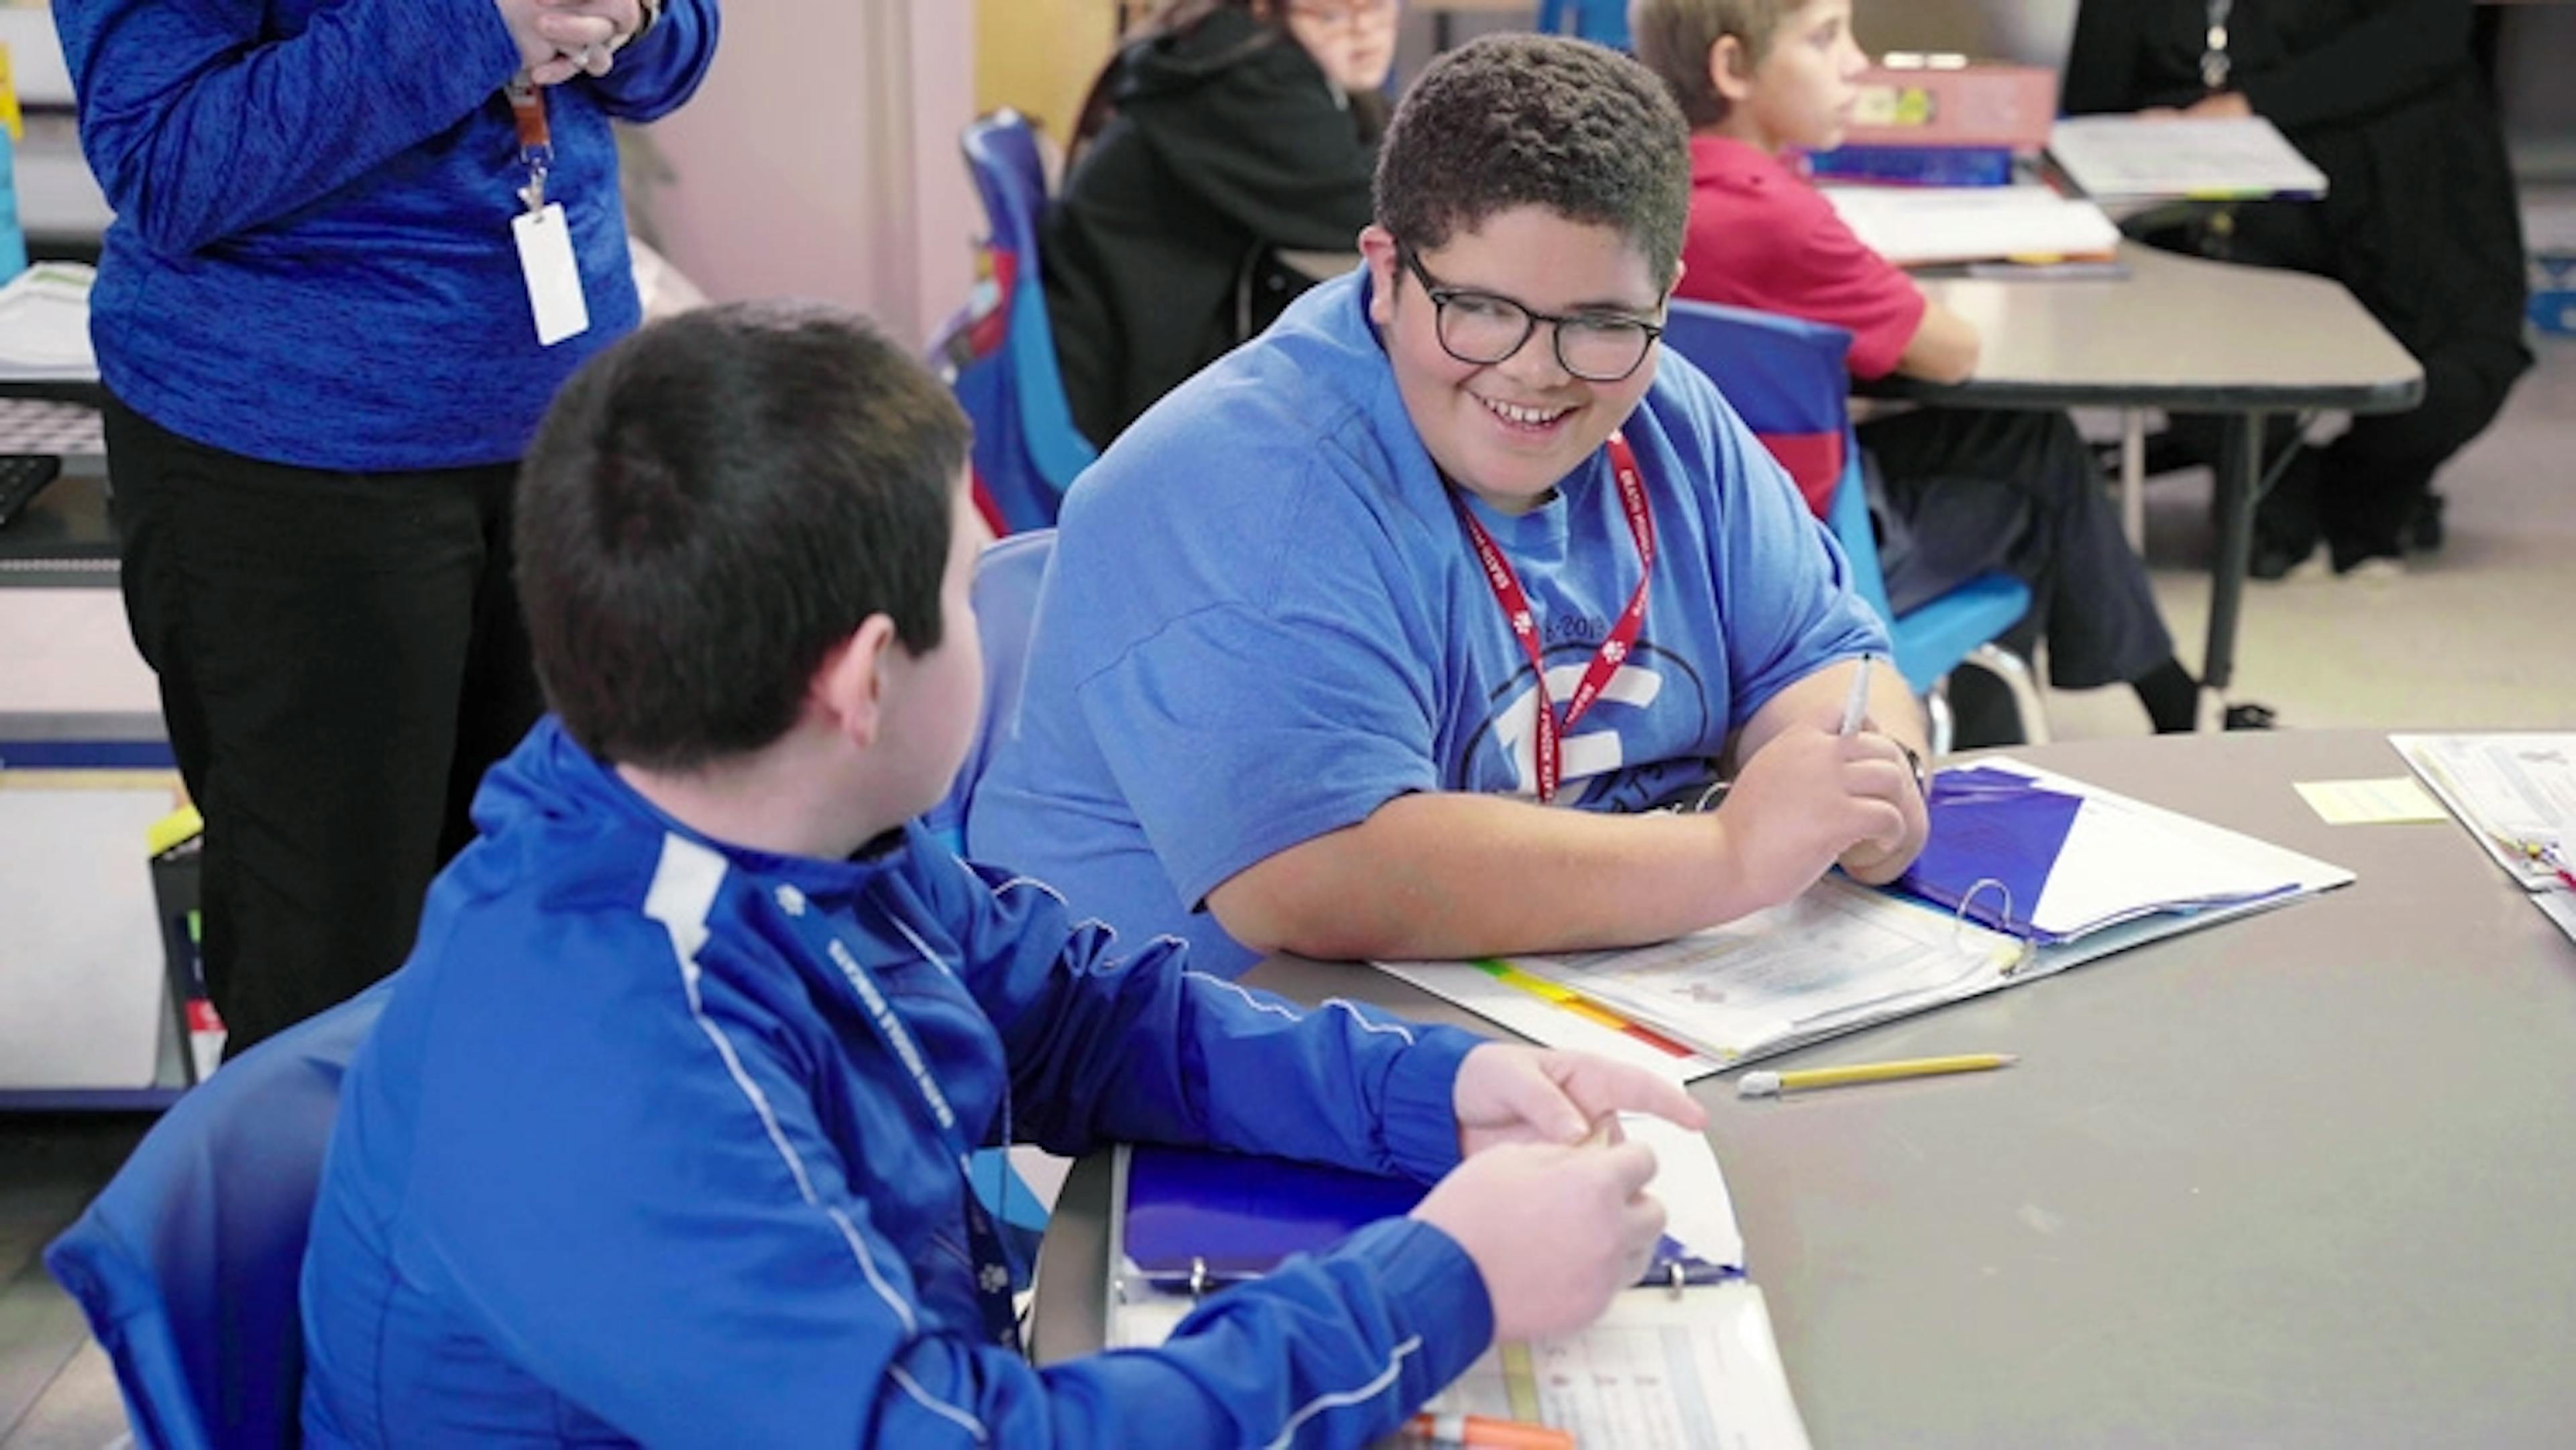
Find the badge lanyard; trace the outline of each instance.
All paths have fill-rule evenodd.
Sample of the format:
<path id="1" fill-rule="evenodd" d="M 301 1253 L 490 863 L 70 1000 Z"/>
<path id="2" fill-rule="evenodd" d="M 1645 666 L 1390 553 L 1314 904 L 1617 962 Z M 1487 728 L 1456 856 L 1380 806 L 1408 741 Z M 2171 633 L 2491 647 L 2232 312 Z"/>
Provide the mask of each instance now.
<path id="1" fill-rule="evenodd" d="M 1012 1279 L 1008 1257 L 996 1224 L 976 1196 L 971 1173 L 971 1155 L 955 1113 L 918 1042 L 840 933 L 822 921 L 819 908 L 782 890 L 780 906 L 807 949 L 830 960 L 850 984 L 860 1001 L 863 1017 L 910 1080 L 946 1151 L 958 1170 L 976 1296 L 988 1339 L 1018 1352 L 1022 1351 L 1012 1300 Z M 1006 1084 L 1003 1122 L 1009 1122 Z"/>
<path id="2" fill-rule="evenodd" d="M 1546 682 L 1547 672 L 1537 624 L 1525 594 L 1508 560 L 1462 499 L 1452 501 L 1468 531 L 1488 583 L 1533 670 L 1536 699 L 1535 750 L 1539 801 L 1549 803 L 1556 795 L 1561 773 L 1561 737 L 1588 712 L 1626 659 L 1643 625 L 1656 548 L 1651 510 L 1635 456 L 1621 433 L 1613 432 L 1606 447 L 1623 509 L 1640 560 L 1641 576 L 1619 620 L 1596 652 L 1560 719 L 1557 715 Z"/>
<path id="3" fill-rule="evenodd" d="M 548 203 L 545 193 L 553 155 L 545 94 L 526 73 L 512 77 L 505 90 L 513 115 L 526 182 L 515 190 L 523 209 L 511 222 L 539 344 L 549 347 L 588 330 L 590 319 L 564 210 L 560 203 Z"/>

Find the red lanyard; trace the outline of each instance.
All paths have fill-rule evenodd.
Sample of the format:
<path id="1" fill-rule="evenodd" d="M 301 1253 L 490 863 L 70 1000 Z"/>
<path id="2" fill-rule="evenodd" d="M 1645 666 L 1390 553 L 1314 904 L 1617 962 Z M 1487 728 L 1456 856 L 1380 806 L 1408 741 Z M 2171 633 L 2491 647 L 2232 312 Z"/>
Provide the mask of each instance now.
<path id="1" fill-rule="evenodd" d="M 1622 506 L 1641 564 L 1641 577 L 1621 616 L 1588 665 L 1561 719 L 1557 718 L 1546 680 L 1547 672 L 1536 620 L 1515 572 L 1487 531 L 1462 500 L 1452 500 L 1468 531 L 1491 589 L 1532 667 L 1536 697 L 1535 750 L 1539 801 L 1549 803 L 1557 792 L 1561 769 L 1561 736 L 1586 714 L 1624 662 L 1642 627 L 1655 553 L 1655 540 L 1650 507 L 1635 457 L 1621 434 L 1613 432 L 1607 450 Z"/>
<path id="2" fill-rule="evenodd" d="M 528 212 L 535 213 L 544 209 L 546 181 L 553 157 L 546 100 L 541 89 L 523 72 L 513 77 L 504 90 L 512 109 L 521 151 L 521 159 L 528 172 L 528 182 L 518 193 Z"/>

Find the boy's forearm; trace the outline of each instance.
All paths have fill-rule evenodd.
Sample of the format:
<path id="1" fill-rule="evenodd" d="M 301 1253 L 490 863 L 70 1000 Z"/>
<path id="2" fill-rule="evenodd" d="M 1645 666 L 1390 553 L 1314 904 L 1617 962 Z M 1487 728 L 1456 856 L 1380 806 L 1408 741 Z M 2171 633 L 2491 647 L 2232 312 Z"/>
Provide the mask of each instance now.
<path id="1" fill-rule="evenodd" d="M 1715 816 L 1661 813 L 1623 815 L 1545 807 L 1523 800 L 1458 792 L 1420 792 L 1392 799 L 1361 823 L 1291 847 L 1247 869 L 1211 892 L 1210 905 L 1230 933 L 1248 945 L 1327 959 L 1471 957 L 1506 952 L 1572 950 L 1657 942 L 1767 905 L 1749 898 L 1723 825 Z"/>

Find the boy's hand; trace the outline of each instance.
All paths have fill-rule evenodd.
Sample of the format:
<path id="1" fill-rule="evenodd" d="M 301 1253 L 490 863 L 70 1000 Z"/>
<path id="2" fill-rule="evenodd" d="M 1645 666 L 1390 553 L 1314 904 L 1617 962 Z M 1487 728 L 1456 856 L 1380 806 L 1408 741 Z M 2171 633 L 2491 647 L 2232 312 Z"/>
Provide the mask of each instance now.
<path id="1" fill-rule="evenodd" d="M 1491 1043 L 1472 1049 L 1462 1061 L 1453 1092 L 1462 1155 L 1470 1157 L 1495 1146 L 1512 1143 L 1580 1144 L 1593 1132 L 1595 1124 L 1623 1112 L 1647 1112 L 1694 1130 L 1705 1126 L 1706 1112 L 1676 1083 L 1644 1069 L 1591 1054 L 1549 1050 L 1513 1044 Z"/>
<path id="2" fill-rule="evenodd" d="M 1882 742 L 1892 749 L 1902 772 L 1900 784 L 1879 783 L 1881 788 L 1893 792 L 1884 797 L 1903 816 L 1903 832 L 1893 844 L 1869 839 L 1853 846 L 1838 857 L 1840 866 L 1855 879 L 1869 885 L 1883 885 L 1899 877 L 1922 850 L 1929 833 L 1928 809 L 1923 786 L 1914 776 L 1913 762 L 1905 757 L 1903 745 L 1888 736 L 1864 730 L 1859 738 Z"/>
<path id="3" fill-rule="evenodd" d="M 1780 904 L 1804 890 L 1840 859 L 1859 858 L 1866 867 L 1908 863 L 1919 848 L 1925 828 L 1917 796 L 1911 818 L 1901 801 L 1916 795 L 1910 767 L 1896 741 L 1870 732 L 1840 737 L 1829 725 L 1789 724 L 1747 761 L 1715 817 L 1723 829 L 1748 911 Z"/>
<path id="4" fill-rule="evenodd" d="M 1664 1206 L 1643 1188 L 1656 1172 L 1655 1156 L 1641 1144 L 1575 1147 L 1507 1142 L 1468 1160 L 1434 1187 L 1410 1215 L 1446 1232 L 1473 1260 L 1489 1293 L 1497 1340 L 1521 1340 L 1570 1332 L 1597 1318 L 1617 1292 L 1636 1283 L 1650 1262 L 1666 1220 Z"/>

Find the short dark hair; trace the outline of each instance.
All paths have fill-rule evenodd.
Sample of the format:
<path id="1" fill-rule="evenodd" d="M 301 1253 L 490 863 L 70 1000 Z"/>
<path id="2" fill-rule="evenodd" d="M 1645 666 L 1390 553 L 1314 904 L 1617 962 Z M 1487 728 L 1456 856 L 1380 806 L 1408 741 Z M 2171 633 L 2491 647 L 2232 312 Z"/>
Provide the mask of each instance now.
<path id="1" fill-rule="evenodd" d="M 1731 35 L 1740 42 L 1748 66 L 1758 66 L 1771 51 L 1785 22 L 1801 8 L 1801 0 L 1634 0 L 1628 15 L 1637 59 L 1668 87 L 1689 124 L 1696 128 L 1718 125 L 1731 113 L 1731 103 L 1717 90 L 1710 72 L 1710 54 L 1720 39 Z"/>
<path id="2" fill-rule="evenodd" d="M 555 399 L 519 475 L 514 536 L 518 585 L 536 665 L 549 703 L 573 737 L 600 760 L 682 771 L 771 744 L 790 728 L 823 657 L 874 614 L 889 615 L 902 646 L 919 655 L 942 640 L 941 589 L 952 529 L 952 495 L 969 440 L 964 414 L 928 372 L 864 319 L 818 306 L 745 303 L 700 310 L 649 326 L 585 364 Z"/>
<path id="3" fill-rule="evenodd" d="M 1648 260 L 1659 286 L 1669 286 L 1676 273 L 1689 213 L 1689 129 L 1660 81 L 1624 55 L 1590 43 L 1539 34 L 1498 34 L 1481 37 L 1434 60 L 1400 102 L 1387 134 L 1375 173 L 1374 204 L 1377 223 L 1410 247 L 1429 252 L 1505 210 L 1536 204 L 1578 223 L 1611 227 L 1625 234 Z"/>

